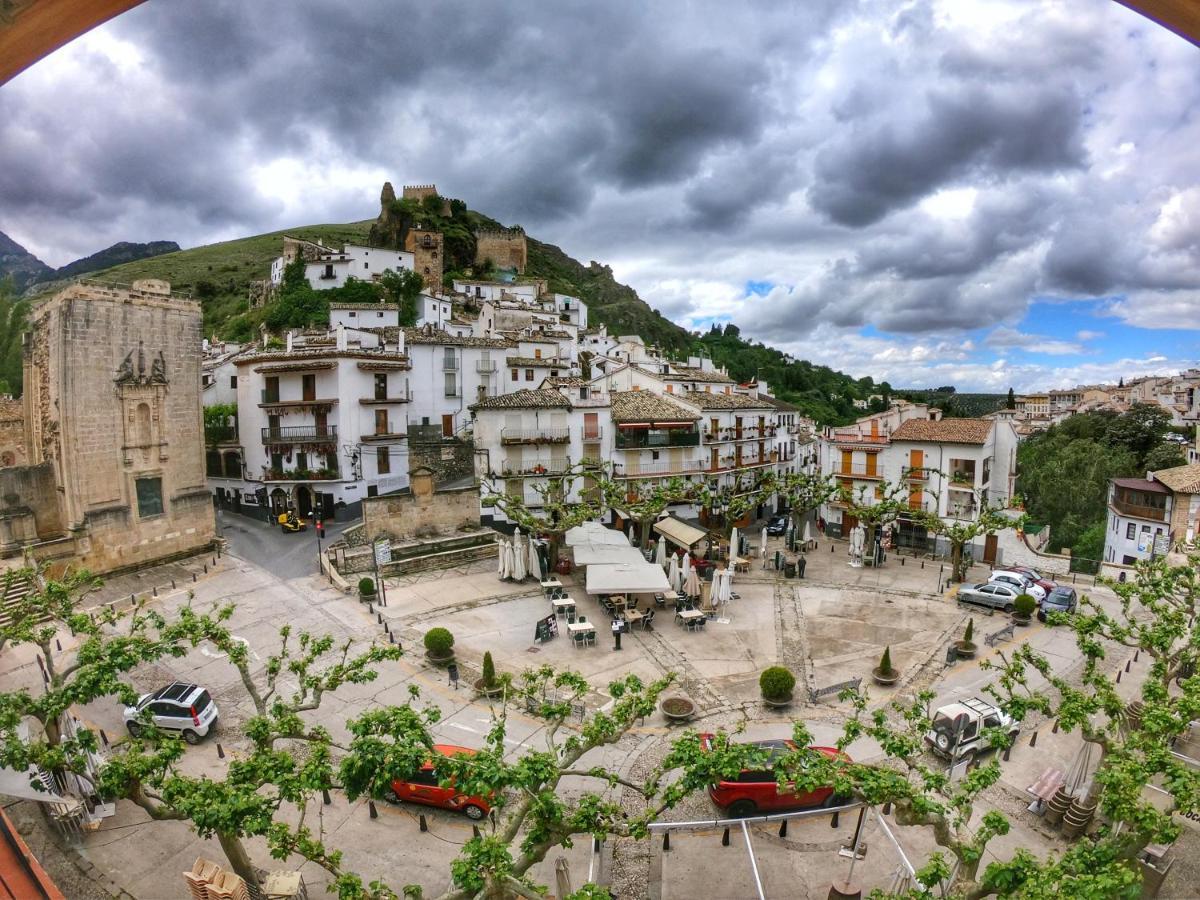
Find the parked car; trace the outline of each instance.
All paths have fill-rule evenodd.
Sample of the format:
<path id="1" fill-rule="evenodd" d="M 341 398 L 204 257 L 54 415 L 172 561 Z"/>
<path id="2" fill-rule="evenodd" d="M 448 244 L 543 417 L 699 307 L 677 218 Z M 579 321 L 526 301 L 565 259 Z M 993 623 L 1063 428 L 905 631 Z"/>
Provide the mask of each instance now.
<path id="1" fill-rule="evenodd" d="M 398 800 L 426 805 L 463 813 L 471 820 L 481 820 L 491 809 L 489 802 L 482 797 L 466 795 L 456 789 L 452 780 L 445 786 L 440 785 L 445 778 L 436 771 L 436 758 L 426 762 L 416 774 L 407 780 L 393 780 L 392 790 Z M 434 744 L 432 750 L 444 757 L 475 756 L 476 750 L 454 745 Z"/>
<path id="2" fill-rule="evenodd" d="M 1046 621 L 1048 612 L 1058 612 L 1070 614 L 1075 612 L 1077 605 L 1077 595 L 1074 588 L 1067 586 L 1056 586 L 1041 603 L 1037 613 L 1038 620 Z"/>
<path id="3" fill-rule="evenodd" d="M 789 517 L 786 515 L 777 515 L 770 520 L 767 526 L 767 531 L 768 535 L 776 536 L 785 535 L 789 524 Z"/>
<path id="4" fill-rule="evenodd" d="M 1013 585 L 999 582 L 990 582 L 971 585 L 964 585 L 958 590 L 957 599 L 961 602 L 973 603 L 1001 609 L 1007 612 L 1012 612 L 1015 607 L 1015 598 L 1025 591 Z"/>
<path id="5" fill-rule="evenodd" d="M 218 709 L 209 692 L 199 685 L 182 682 L 174 682 L 158 690 L 141 696 L 136 704 L 125 708 L 123 718 L 130 734 L 136 736 L 143 730 L 142 714 L 147 708 L 154 725 L 160 729 L 178 731 L 189 744 L 198 744 L 210 731 L 214 730 L 218 719 Z"/>
<path id="6" fill-rule="evenodd" d="M 793 741 L 780 739 L 751 742 L 766 752 L 767 760 L 761 769 L 745 770 L 735 779 L 722 781 L 709 787 L 709 797 L 731 817 L 739 818 L 761 813 L 765 814 L 813 807 L 842 805 L 846 798 L 835 796 L 833 787 L 825 787 L 812 791 L 800 793 L 781 791 L 771 766 L 771 761 L 795 751 L 796 745 Z M 810 748 L 831 759 L 839 758 L 850 763 L 850 757 L 831 747 L 815 746 Z M 706 750 L 712 747 L 713 734 L 700 734 L 701 747 Z"/>
<path id="7" fill-rule="evenodd" d="M 994 704 L 977 697 L 944 705 L 935 712 L 930 729 L 925 736 L 925 741 L 936 754 L 948 758 L 952 756 L 961 759 L 991 748 L 983 733 L 987 729 L 1003 729 L 1012 739 L 1018 735 L 1019 727 L 1011 718 Z"/>
<path id="8" fill-rule="evenodd" d="M 995 570 L 989 576 L 988 582 L 1011 585 L 1023 593 L 1028 593 L 1039 602 L 1044 599 L 1048 592 L 1029 576 L 1021 572 L 1009 570 Z"/>
<path id="9" fill-rule="evenodd" d="M 1023 566 L 1009 566 L 1009 570 L 1027 575 L 1048 594 L 1057 586 L 1057 583 L 1032 568 Z"/>

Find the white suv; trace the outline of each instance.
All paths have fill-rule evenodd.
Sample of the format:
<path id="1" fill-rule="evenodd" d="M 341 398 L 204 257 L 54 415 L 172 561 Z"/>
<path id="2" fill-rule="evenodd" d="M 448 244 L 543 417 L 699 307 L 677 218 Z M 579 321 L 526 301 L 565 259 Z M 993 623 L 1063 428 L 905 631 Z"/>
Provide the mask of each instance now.
<path id="1" fill-rule="evenodd" d="M 1040 604 L 1046 595 L 1046 590 L 1036 583 L 1034 579 L 1022 572 L 1006 570 L 994 570 L 989 577 L 988 582 L 1006 584 L 1016 588 L 1021 592 L 1030 594 Z"/>
<path id="2" fill-rule="evenodd" d="M 154 725 L 160 729 L 178 731 L 189 744 L 198 744 L 202 738 L 215 728 L 218 717 L 218 709 L 207 690 L 195 684 L 180 682 L 175 682 L 157 691 L 141 696 L 135 706 L 126 707 L 124 711 L 124 721 L 131 735 L 136 737 L 145 727 L 142 721 L 144 711 L 148 708 L 150 717 Z"/>
<path id="3" fill-rule="evenodd" d="M 930 730 L 925 734 L 925 740 L 937 754 L 947 758 L 962 759 L 991 748 L 983 734 L 986 729 L 1002 729 L 1014 740 L 1020 727 L 1005 713 L 993 704 L 980 698 L 971 698 L 941 706 L 935 713 Z"/>

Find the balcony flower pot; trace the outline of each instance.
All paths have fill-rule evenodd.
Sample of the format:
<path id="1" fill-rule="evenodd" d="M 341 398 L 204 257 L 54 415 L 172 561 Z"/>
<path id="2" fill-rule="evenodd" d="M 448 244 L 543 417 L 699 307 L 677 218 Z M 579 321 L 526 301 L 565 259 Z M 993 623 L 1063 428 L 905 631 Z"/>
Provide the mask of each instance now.
<path id="1" fill-rule="evenodd" d="M 664 699 L 659 706 L 665 718 L 672 722 L 684 722 L 692 718 L 695 713 L 695 705 L 693 701 L 685 697 L 674 696 Z"/>

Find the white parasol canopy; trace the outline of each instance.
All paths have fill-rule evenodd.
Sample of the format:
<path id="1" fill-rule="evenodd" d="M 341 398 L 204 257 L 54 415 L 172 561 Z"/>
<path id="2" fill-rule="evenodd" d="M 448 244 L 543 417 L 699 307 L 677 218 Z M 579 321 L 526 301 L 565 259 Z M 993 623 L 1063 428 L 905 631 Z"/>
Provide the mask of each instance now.
<path id="1" fill-rule="evenodd" d="M 509 540 L 502 540 L 500 543 L 500 576 L 501 580 L 508 580 L 510 577 L 511 554 L 512 550 Z"/>
<path id="2" fill-rule="evenodd" d="M 572 888 L 568 862 L 565 856 L 559 856 L 555 863 L 555 874 L 556 888 L 559 898 L 564 898 L 572 893 Z"/>
<path id="3" fill-rule="evenodd" d="M 804 524 L 802 539 L 805 544 L 812 542 L 811 523 L 807 519 Z"/>
<path id="4" fill-rule="evenodd" d="M 740 556 L 739 532 L 736 526 L 731 530 L 729 554 L 730 559 L 736 556 Z"/>
<path id="5" fill-rule="evenodd" d="M 689 572 L 685 584 L 685 590 L 688 595 L 694 597 L 700 595 L 700 585 L 698 573 L 695 569 L 689 566 Z"/>
<path id="6" fill-rule="evenodd" d="M 497 541 L 498 556 L 497 567 L 497 574 L 502 580 L 504 577 L 505 549 L 507 542 L 502 536 Z"/>
<path id="7" fill-rule="evenodd" d="M 683 557 L 680 576 L 682 585 L 686 587 L 689 582 L 689 578 L 692 572 L 691 558 L 689 554 L 685 553 Z"/>
<path id="8" fill-rule="evenodd" d="M 765 558 L 767 551 L 767 544 L 768 538 L 767 527 L 762 528 L 760 542 L 760 555 Z"/>
<path id="9" fill-rule="evenodd" d="M 639 550 L 627 545 L 623 546 L 607 544 L 581 544 L 575 546 L 572 550 L 573 559 L 576 566 L 586 566 L 599 564 L 638 563 L 645 563 L 645 559 Z"/>
<path id="10" fill-rule="evenodd" d="M 541 562 L 535 542 L 531 538 L 528 542 L 528 566 L 529 574 L 533 576 L 540 582 L 543 576 L 541 568 Z"/>
<path id="11" fill-rule="evenodd" d="M 573 547 L 579 544 L 594 544 L 629 545 L 628 539 L 622 532 L 608 528 L 599 523 L 589 521 L 568 530 L 564 539 L 566 546 Z"/>
<path id="12" fill-rule="evenodd" d="M 655 560 L 658 565 L 665 569 L 667 564 L 667 550 L 666 546 L 667 542 L 665 538 L 660 537 L 657 543 Z"/>
<path id="13" fill-rule="evenodd" d="M 677 592 L 681 589 L 681 574 L 678 555 L 671 553 L 667 571 L 667 576 L 671 589 Z"/>
<path id="14" fill-rule="evenodd" d="M 525 544 L 519 531 L 514 535 L 513 556 L 513 570 L 512 577 L 518 581 L 523 581 L 527 576 L 526 557 Z"/>

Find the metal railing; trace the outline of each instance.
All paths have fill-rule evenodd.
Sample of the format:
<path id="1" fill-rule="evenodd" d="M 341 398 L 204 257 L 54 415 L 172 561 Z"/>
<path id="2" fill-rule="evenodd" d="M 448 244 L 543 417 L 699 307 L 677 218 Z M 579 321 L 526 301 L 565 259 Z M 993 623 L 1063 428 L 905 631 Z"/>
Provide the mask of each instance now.
<path id="1" fill-rule="evenodd" d="M 880 479 L 884 476 L 879 466 L 853 465 L 838 464 L 833 474 L 839 477 L 870 478 L 875 479 Z"/>
<path id="2" fill-rule="evenodd" d="M 501 433 L 501 445 L 549 443 L 566 443 L 569 439 L 569 430 L 566 426 L 558 428 L 538 428 L 534 429 L 512 428 L 502 428 Z"/>
<path id="3" fill-rule="evenodd" d="M 477 361 L 475 365 L 475 369 L 477 373 L 485 373 L 483 374 L 494 373 L 497 371 L 497 363 L 494 361 Z"/>
<path id="4" fill-rule="evenodd" d="M 735 441 L 751 441 L 764 440 L 777 435 L 777 426 L 763 426 L 760 430 L 759 426 L 744 426 L 740 428 L 732 427 L 720 427 L 716 429 L 708 428 L 704 429 L 704 439 L 706 443 L 715 443 Z"/>
<path id="5" fill-rule="evenodd" d="M 326 426 L 290 426 L 273 428 L 269 427 L 261 428 L 262 442 L 267 443 L 297 443 L 314 442 L 321 443 L 337 441 L 337 425 L 328 425 Z"/>
<path id="6" fill-rule="evenodd" d="M 928 467 L 905 467 L 902 471 L 903 479 L 911 481 L 923 481 L 928 480 L 931 469 Z"/>
<path id="7" fill-rule="evenodd" d="M 1113 508 L 1120 514 L 1136 518 L 1157 521 L 1166 521 L 1167 517 L 1166 509 L 1162 507 L 1134 504 L 1121 500 L 1119 496 L 1113 498 L 1110 502 Z"/>
<path id="8" fill-rule="evenodd" d="M 561 475 L 569 470 L 570 464 L 566 461 L 560 461 L 540 462 L 515 466 L 505 459 L 502 463 L 500 472 L 496 473 L 500 478 L 555 476 Z"/>
<path id="9" fill-rule="evenodd" d="M 603 427 L 598 427 L 590 429 L 585 427 L 582 431 L 582 441 L 585 443 L 592 443 L 601 442 L 603 438 Z"/>
<path id="10" fill-rule="evenodd" d="M 459 367 L 459 362 L 457 357 L 448 358 L 443 356 L 442 365 L 442 371 L 458 371 Z"/>
<path id="11" fill-rule="evenodd" d="M 616 440 L 616 449 L 632 449 L 666 447 L 695 447 L 700 445 L 700 434 L 699 430 L 675 429 L 618 429 Z"/>
<path id="12" fill-rule="evenodd" d="M 863 435 L 856 432 L 835 432 L 832 436 L 832 441 L 839 444 L 845 443 L 881 445 L 887 445 L 890 441 L 889 436 L 883 434 L 867 435 Z"/>
<path id="13" fill-rule="evenodd" d="M 650 463 L 633 467 L 618 463 L 614 465 L 613 477 L 626 479 L 635 478 L 643 478 L 666 477 L 706 473 L 710 471 L 705 461 L 694 460 L 675 462 L 662 462 Z"/>

